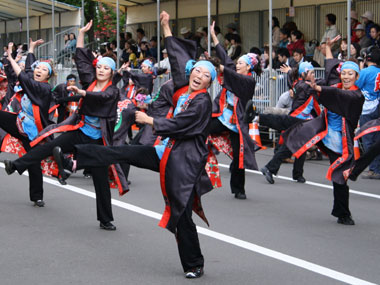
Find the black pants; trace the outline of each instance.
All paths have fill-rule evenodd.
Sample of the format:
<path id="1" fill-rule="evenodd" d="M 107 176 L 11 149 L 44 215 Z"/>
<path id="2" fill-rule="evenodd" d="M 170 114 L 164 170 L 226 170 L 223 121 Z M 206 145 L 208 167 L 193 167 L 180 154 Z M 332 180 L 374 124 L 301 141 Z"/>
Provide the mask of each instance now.
<path id="1" fill-rule="evenodd" d="M 78 145 L 76 149 L 77 169 L 86 168 L 90 166 L 99 167 L 117 163 L 126 163 L 137 167 L 159 172 L 160 160 L 156 153 L 155 148 L 151 146 L 135 145 L 129 145 L 106 147 L 98 145 Z M 195 192 L 194 190 L 193 190 L 185 210 L 178 222 L 176 238 L 177 238 L 179 254 L 184 271 L 191 269 L 191 268 L 204 265 L 204 259 L 201 251 L 196 227 L 192 219 L 192 208 Z"/>
<path id="2" fill-rule="evenodd" d="M 333 182 L 333 191 L 334 199 L 332 212 L 331 214 L 336 217 L 344 217 L 351 216 L 351 213 L 349 209 L 349 188 L 347 184 L 348 183 L 342 184 L 340 184 Z M 324 145 L 321 141 L 317 145 L 322 151 L 328 155 L 331 164 L 337 159 L 342 155 L 338 154 L 326 147 Z"/>
<path id="3" fill-rule="evenodd" d="M 25 169 L 51 155 L 54 148 L 59 145 L 64 153 L 73 153 L 75 144 L 102 144 L 102 139 L 94 140 L 87 136 L 80 130 L 65 132 L 53 140 L 45 144 L 39 145 L 34 148 L 24 156 L 14 161 L 14 164 L 18 172 L 21 174 Z M 111 201 L 111 196 L 108 178 L 108 169 L 106 165 L 102 167 L 91 167 L 92 177 L 96 194 L 97 218 L 100 222 L 105 223 L 113 220 Z"/>
<path id="4" fill-rule="evenodd" d="M 233 159 L 230 168 L 231 173 L 230 180 L 230 187 L 232 193 L 245 193 L 245 169 L 240 169 L 239 166 L 240 141 L 239 133 L 234 132 L 229 129 L 220 122 L 218 118 L 213 118 L 211 121 L 209 134 L 213 135 L 217 135 L 225 132 L 229 132 L 229 135 L 233 152 Z"/>
<path id="5" fill-rule="evenodd" d="M 358 160 L 356 160 L 354 168 L 352 172 L 355 176 L 359 176 L 364 170 L 364 169 L 370 165 L 373 160 L 377 158 L 378 155 L 380 155 L 380 141 L 378 141 L 372 145 Z"/>
<path id="6" fill-rule="evenodd" d="M 29 188 L 30 200 L 32 201 L 43 200 L 43 181 L 42 172 L 41 168 L 40 161 L 29 165 L 27 169 L 29 174 Z M 23 146 L 27 152 L 31 151 L 30 142 L 27 136 L 21 135 L 16 125 L 16 121 L 17 115 L 3 111 L 0 111 L 0 127 L 6 132 L 18 139 L 22 142 Z"/>
<path id="7" fill-rule="evenodd" d="M 303 120 L 291 116 L 285 115 L 261 114 L 260 117 L 260 124 L 277 130 L 279 131 L 283 131 L 300 122 L 303 122 Z M 292 152 L 289 150 L 285 144 L 282 144 L 278 149 L 272 158 L 265 167 L 272 173 L 277 175 L 283 160 L 292 156 Z M 303 175 L 303 168 L 306 157 L 306 153 L 294 160 L 292 178 L 297 179 Z"/>

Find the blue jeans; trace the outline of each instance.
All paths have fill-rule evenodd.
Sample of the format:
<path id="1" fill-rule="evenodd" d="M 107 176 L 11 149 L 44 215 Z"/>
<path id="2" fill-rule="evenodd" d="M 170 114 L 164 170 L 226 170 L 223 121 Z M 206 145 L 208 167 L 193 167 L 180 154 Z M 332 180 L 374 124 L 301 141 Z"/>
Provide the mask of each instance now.
<path id="1" fill-rule="evenodd" d="M 380 140 L 380 132 L 375 132 L 369 134 L 362 137 L 362 141 L 364 148 L 365 152 L 366 151 L 375 143 Z M 361 115 L 360 120 L 360 125 L 362 126 L 369 121 L 379 118 L 380 114 L 380 103 L 377 108 L 374 112 L 365 115 Z M 369 166 L 369 170 L 374 172 L 380 174 L 380 155 L 378 155 L 371 163 Z"/>

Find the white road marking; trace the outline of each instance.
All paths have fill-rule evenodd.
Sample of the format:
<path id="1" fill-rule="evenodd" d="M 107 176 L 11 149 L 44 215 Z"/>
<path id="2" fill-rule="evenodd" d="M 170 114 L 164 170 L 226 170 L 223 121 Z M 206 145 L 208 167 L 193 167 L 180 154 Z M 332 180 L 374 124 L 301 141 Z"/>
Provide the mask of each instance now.
<path id="1" fill-rule="evenodd" d="M 376 283 L 372 283 L 338 271 L 313 263 L 273 250 L 261 246 L 214 231 L 198 226 L 196 227 L 199 233 L 218 240 L 259 254 L 279 260 L 284 262 L 319 274 L 345 283 L 359 285 L 376 285 Z M 118 200 L 112 198 L 112 204 L 121 208 L 146 216 L 160 221 L 162 215 L 158 213 Z M 44 182 L 91 198 L 95 199 L 95 193 L 75 186 L 68 185 L 62 186 L 57 180 L 45 177 L 44 178 Z M 4 164 L 0 162 L 0 167 L 4 168 Z M 23 174 L 27 176 L 27 171 Z"/>
<path id="2" fill-rule="evenodd" d="M 379 199 L 380 199 L 380 195 L 364 192 L 356 190 L 350 189 L 349 192 L 353 194 Z M 328 185 L 320 183 L 308 181 L 307 181 L 303 184 L 320 187 L 321 188 L 332 189 L 334 188 L 330 185 Z M 284 176 L 279 175 L 277 176 L 273 176 L 276 178 L 285 180 L 290 181 L 294 181 L 292 178 Z M 251 173 L 257 174 L 261 176 L 263 176 L 263 174 L 259 171 L 251 170 L 247 169 L 244 171 Z M 224 168 L 228 168 L 229 170 L 229 165 L 218 163 L 219 166 Z"/>

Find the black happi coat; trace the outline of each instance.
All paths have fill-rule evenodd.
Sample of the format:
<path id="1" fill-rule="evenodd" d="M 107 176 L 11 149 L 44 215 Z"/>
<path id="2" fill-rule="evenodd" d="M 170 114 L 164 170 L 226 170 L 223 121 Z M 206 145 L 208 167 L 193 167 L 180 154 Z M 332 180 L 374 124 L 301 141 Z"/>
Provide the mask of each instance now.
<path id="1" fill-rule="evenodd" d="M 55 133 L 70 131 L 79 129 L 83 125 L 82 121 L 83 115 L 98 117 L 100 118 L 100 126 L 104 145 L 113 145 L 113 138 L 117 112 L 117 105 L 120 97 L 119 90 L 115 84 L 109 84 L 104 90 L 95 92 L 91 91 L 86 91 L 86 95 L 79 103 L 78 112 L 69 117 L 61 123 L 49 126 L 42 131 L 37 139 L 32 142 L 33 145 Z M 93 85 L 96 79 L 96 70 L 93 65 L 94 57 L 91 51 L 86 48 L 77 48 L 76 51 L 75 60 L 81 84 L 86 89 Z M 116 174 L 116 170 L 113 166 L 111 166 L 121 194 L 125 193 L 129 188 L 126 180 Z M 121 166 L 115 165 L 117 169 Z M 121 168 L 120 169 L 120 173 L 122 173 Z"/>
<path id="2" fill-rule="evenodd" d="M 305 81 L 300 78 L 292 83 L 292 75 L 293 71 L 288 72 L 288 83 L 289 87 L 293 89 L 294 93 L 293 101 L 292 103 L 291 110 L 289 113 L 290 116 L 295 117 L 304 111 L 307 107 L 313 98 L 316 93 Z M 310 114 L 314 117 L 317 117 L 320 113 L 320 108 L 318 103 L 316 99 L 314 99 L 313 104 L 314 107 Z M 323 80 L 317 80 L 317 85 L 325 85 Z"/>
<path id="3" fill-rule="evenodd" d="M 162 117 L 154 119 L 154 134 L 171 138 L 160 162 L 160 182 L 166 205 L 164 214 L 160 222 L 160 226 L 164 227 L 174 233 L 179 219 L 183 213 L 193 190 L 196 191 L 193 210 L 207 222 L 202 209 L 199 197 L 212 189 L 212 185 L 205 169 L 208 153 L 208 149 L 206 143 L 206 139 L 208 135 L 208 127 L 211 119 L 212 107 L 212 103 L 208 93 L 205 91 L 198 94 L 191 100 L 187 100 L 187 105 L 182 112 L 178 113 L 174 118 L 170 119 Z M 167 49 L 172 70 L 175 89 L 185 87 L 187 90 L 188 80 L 185 75 L 185 66 L 187 61 L 194 58 L 196 50 L 195 42 L 179 39 L 172 37 L 167 37 L 165 40 L 165 45 Z"/>
<path id="4" fill-rule="evenodd" d="M 221 62 L 224 66 L 224 76 L 223 89 L 214 100 L 213 105 L 213 117 L 217 117 L 221 116 L 226 102 L 226 98 L 225 89 L 233 93 L 237 97 L 234 108 L 233 116 L 236 116 L 236 125 L 239 131 L 240 143 L 239 168 L 245 168 L 257 170 L 258 168 L 255 157 L 255 153 L 259 148 L 249 135 L 249 125 L 243 122 L 243 119 L 247 102 L 254 96 L 256 81 L 251 75 L 248 76 L 239 74 L 235 71 L 236 69 L 234 62 L 229 58 L 222 46 L 219 43 L 216 47 L 217 56 L 221 59 Z"/>
<path id="5" fill-rule="evenodd" d="M 319 101 L 325 108 L 321 115 L 314 119 L 297 124 L 286 131 L 283 135 L 284 141 L 288 148 L 292 151 L 294 156 L 299 157 L 308 149 L 323 139 L 328 134 L 328 126 L 327 109 L 341 116 L 342 116 L 342 144 L 343 148 L 342 155 L 330 167 L 327 174 L 327 178 L 338 184 L 345 184 L 345 179 L 342 172 L 351 168 L 354 162 L 354 150 L 353 146 L 354 132 L 361 114 L 364 101 L 364 97 L 359 89 L 355 86 L 350 90 L 341 90 L 341 83 L 335 87 L 322 87 L 322 91 L 319 95 Z"/>

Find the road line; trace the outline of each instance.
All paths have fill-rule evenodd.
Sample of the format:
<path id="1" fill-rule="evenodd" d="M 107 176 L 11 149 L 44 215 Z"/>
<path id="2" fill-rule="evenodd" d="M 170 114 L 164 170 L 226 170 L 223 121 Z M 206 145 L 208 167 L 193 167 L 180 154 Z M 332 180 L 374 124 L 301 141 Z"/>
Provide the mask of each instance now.
<path id="1" fill-rule="evenodd" d="M 350 189 L 349 191 L 350 193 L 362 196 L 373 198 L 380 199 L 380 195 L 364 192 L 356 190 Z M 330 185 L 328 185 L 320 183 L 308 181 L 302 184 L 305 184 L 319 187 L 321 188 L 332 189 L 334 188 Z M 284 176 L 279 175 L 274 177 L 276 178 L 289 181 L 294 181 L 292 178 Z M 264 175 L 260 171 L 245 169 L 246 172 L 257 174 L 261 176 L 263 176 Z M 224 168 L 228 168 L 229 170 L 229 165 L 219 163 L 219 166 Z"/>
<path id="2" fill-rule="evenodd" d="M 376 283 L 372 283 L 331 269 L 314 263 L 310 262 L 273 250 L 239 239 L 198 226 L 196 227 L 199 233 L 226 243 L 263 255 L 313 272 L 348 284 L 361 285 L 376 285 Z M 158 213 L 118 200 L 112 198 L 112 204 L 121 208 L 146 216 L 160 221 L 162 215 Z M 75 186 L 67 185 L 61 185 L 57 180 L 45 177 L 44 178 L 44 182 L 73 192 L 79 194 L 95 199 L 95 193 Z M 4 164 L 0 162 L 0 167 L 4 168 Z M 27 171 L 23 174 L 27 176 Z"/>

